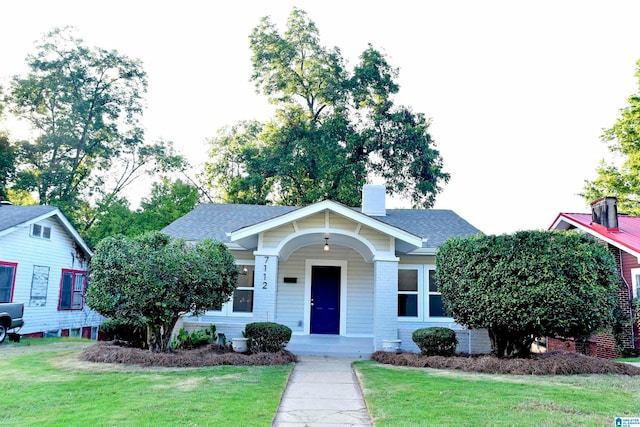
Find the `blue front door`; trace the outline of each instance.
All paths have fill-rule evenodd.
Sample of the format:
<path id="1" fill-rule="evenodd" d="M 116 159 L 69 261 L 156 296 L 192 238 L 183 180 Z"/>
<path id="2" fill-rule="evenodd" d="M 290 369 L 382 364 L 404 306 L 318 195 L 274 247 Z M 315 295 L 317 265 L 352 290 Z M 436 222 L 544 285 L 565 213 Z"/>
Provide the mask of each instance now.
<path id="1" fill-rule="evenodd" d="M 332 266 L 312 266 L 311 291 L 311 309 L 310 332 L 314 334 L 339 334 L 340 318 L 340 284 L 341 268 Z"/>

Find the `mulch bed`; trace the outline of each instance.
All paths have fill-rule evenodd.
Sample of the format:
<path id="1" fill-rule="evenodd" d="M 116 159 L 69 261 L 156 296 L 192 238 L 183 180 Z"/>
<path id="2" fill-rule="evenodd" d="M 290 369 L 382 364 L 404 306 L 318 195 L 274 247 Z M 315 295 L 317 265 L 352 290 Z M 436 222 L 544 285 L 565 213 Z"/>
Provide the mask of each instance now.
<path id="1" fill-rule="evenodd" d="M 414 353 L 394 353 L 378 351 L 372 355 L 372 359 L 384 364 L 411 367 L 426 367 L 438 369 L 448 369 L 490 374 L 535 375 L 565 375 L 588 374 L 611 374 L 633 376 L 640 376 L 640 367 L 570 352 L 553 352 L 535 355 L 528 359 L 500 359 L 490 355 L 474 356 L 455 356 L 451 357 L 435 356 L 426 356 Z"/>
<path id="2" fill-rule="evenodd" d="M 286 350 L 275 353 L 267 353 L 245 354 L 233 352 L 229 347 L 214 344 L 192 350 L 176 350 L 166 353 L 157 353 L 146 350 L 118 345 L 113 342 L 99 342 L 82 352 L 80 359 L 86 361 L 104 363 L 117 363 L 131 365 L 167 367 L 197 367 L 227 365 L 249 366 L 280 365 L 296 362 L 297 358 L 294 354 Z"/>

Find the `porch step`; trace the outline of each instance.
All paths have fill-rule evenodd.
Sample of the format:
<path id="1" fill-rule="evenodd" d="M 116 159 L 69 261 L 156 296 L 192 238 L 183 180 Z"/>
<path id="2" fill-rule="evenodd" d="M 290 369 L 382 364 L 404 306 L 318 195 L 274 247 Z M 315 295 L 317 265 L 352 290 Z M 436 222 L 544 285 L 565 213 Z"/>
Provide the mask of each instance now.
<path id="1" fill-rule="evenodd" d="M 314 356 L 329 357 L 350 358 L 369 359 L 373 351 L 373 338 L 369 337 L 348 337 L 333 335 L 293 335 L 286 349 L 299 356 Z"/>

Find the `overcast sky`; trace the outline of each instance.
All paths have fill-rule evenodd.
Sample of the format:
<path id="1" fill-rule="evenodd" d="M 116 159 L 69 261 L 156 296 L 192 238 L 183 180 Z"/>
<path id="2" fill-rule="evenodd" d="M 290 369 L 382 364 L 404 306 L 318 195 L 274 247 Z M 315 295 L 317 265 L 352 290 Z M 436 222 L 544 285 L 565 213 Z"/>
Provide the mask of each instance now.
<path id="1" fill-rule="evenodd" d="M 391 64 L 400 69 L 398 102 L 433 118 L 431 131 L 451 179 L 437 199 L 436 208 L 453 210 L 486 234 L 508 233 L 522 229 L 546 229 L 560 212 L 589 212 L 586 204 L 578 195 L 585 179 L 594 179 L 599 159 L 614 159 L 600 139 L 603 129 L 612 126 L 630 95 L 638 91 L 634 62 L 640 58 L 640 1 L 473 1 L 277 1 L 273 0 L 222 2 L 211 1 L 153 2 L 111 0 L 106 2 L 48 0 L 1 2 L 0 7 L 0 82 L 26 71 L 24 57 L 34 50 L 34 42 L 56 26 L 74 25 L 87 44 L 115 50 L 142 61 L 149 78 L 148 106 L 143 119 L 149 142 L 160 138 L 171 141 L 197 165 L 206 155 L 205 139 L 214 136 L 220 127 L 245 119 L 267 120 L 272 110 L 263 95 L 256 94 L 252 82 L 248 36 L 261 17 L 268 15 L 282 28 L 293 6 L 305 10 L 318 27 L 323 45 L 338 46 L 351 66 L 369 43 L 387 54 Z M 20 136 L 16 126 L 4 123 L 13 136 Z M 147 188 L 140 190 L 140 196 L 147 196 Z"/>

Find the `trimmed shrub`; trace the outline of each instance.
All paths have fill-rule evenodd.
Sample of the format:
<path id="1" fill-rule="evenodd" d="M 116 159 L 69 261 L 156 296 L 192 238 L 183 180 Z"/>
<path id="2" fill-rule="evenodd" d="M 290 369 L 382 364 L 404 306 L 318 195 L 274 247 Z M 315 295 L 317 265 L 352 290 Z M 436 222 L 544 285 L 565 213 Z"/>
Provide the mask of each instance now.
<path id="1" fill-rule="evenodd" d="M 120 319 L 106 319 L 99 327 L 100 336 L 103 335 L 107 340 L 122 341 L 133 347 L 142 348 L 146 348 L 146 329 L 144 324 Z"/>
<path id="2" fill-rule="evenodd" d="M 452 356 L 455 352 L 458 342 L 455 332 L 451 329 L 442 327 L 430 327 L 415 330 L 412 335 L 412 339 L 420 349 L 423 355 L 434 356 Z"/>
<path id="3" fill-rule="evenodd" d="M 277 352 L 284 349 L 288 343 L 292 334 L 292 330 L 288 327 L 284 325 L 272 322 L 254 322 L 246 325 L 245 332 L 250 353 L 269 352 Z"/>

